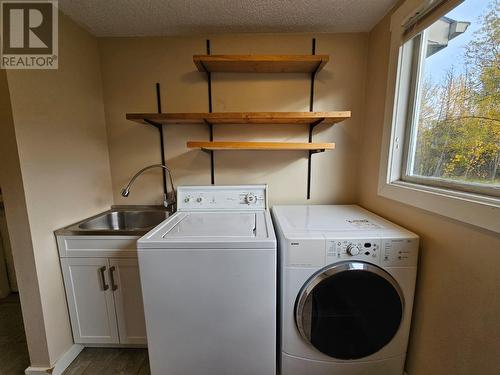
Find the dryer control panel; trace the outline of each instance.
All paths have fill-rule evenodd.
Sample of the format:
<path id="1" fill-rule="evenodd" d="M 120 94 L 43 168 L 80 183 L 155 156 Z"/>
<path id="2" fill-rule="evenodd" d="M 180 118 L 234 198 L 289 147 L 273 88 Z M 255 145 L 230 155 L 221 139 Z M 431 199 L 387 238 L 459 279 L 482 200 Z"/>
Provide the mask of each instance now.
<path id="1" fill-rule="evenodd" d="M 384 266 L 416 266 L 418 261 L 418 250 L 419 242 L 418 238 L 398 238 L 394 239 L 382 239 L 380 264 Z"/>
<path id="2" fill-rule="evenodd" d="M 389 239 L 327 239 L 327 263 L 333 263 L 337 261 L 351 260 L 362 260 L 384 266 L 413 266 L 417 265 L 418 259 L 418 238 L 393 238 Z"/>
<path id="3" fill-rule="evenodd" d="M 378 263 L 380 251 L 380 239 L 366 239 L 362 240 L 356 239 L 339 239 L 337 240 L 328 240 L 327 247 L 327 260 L 331 262 L 336 261 L 353 259 L 364 260 L 375 263 Z"/>

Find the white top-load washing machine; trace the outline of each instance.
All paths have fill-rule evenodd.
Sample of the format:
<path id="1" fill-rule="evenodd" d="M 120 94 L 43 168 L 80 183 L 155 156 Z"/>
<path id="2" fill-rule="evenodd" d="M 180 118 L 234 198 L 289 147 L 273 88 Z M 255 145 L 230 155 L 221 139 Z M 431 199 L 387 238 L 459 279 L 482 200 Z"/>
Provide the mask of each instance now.
<path id="1" fill-rule="evenodd" d="M 417 266 L 419 240 L 416 235 L 357 206 L 351 205 L 319 206 L 275 206 L 272 211 L 278 242 L 280 261 L 281 356 L 280 361 L 282 375 L 403 375 L 412 310 Z"/>
<path id="2" fill-rule="evenodd" d="M 276 373 L 276 324 L 277 256 L 275 235 L 267 204 L 267 191 L 264 185 L 245 186 L 179 186 L 177 194 L 178 212 L 141 238 L 138 242 L 138 254 L 146 320 L 151 375 L 271 375 Z"/>

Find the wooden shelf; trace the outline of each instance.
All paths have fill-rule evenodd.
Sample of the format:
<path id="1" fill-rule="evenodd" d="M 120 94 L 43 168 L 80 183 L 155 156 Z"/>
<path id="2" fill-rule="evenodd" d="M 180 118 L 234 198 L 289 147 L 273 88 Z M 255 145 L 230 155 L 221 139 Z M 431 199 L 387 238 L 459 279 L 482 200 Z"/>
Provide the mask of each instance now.
<path id="1" fill-rule="evenodd" d="M 329 55 L 193 55 L 193 61 L 200 72 L 218 72 L 241 73 L 317 73 L 324 67 L 329 60 Z"/>
<path id="2" fill-rule="evenodd" d="M 162 114 L 154 113 L 130 113 L 126 114 L 126 118 L 139 123 L 148 124 L 158 124 L 162 125 L 175 124 L 276 124 L 285 124 L 289 125 L 298 124 L 308 124 L 319 123 L 332 124 L 340 122 L 351 117 L 351 111 L 338 111 L 334 112 L 260 112 L 194 113 L 166 113 Z"/>
<path id="3" fill-rule="evenodd" d="M 295 150 L 318 151 L 332 150 L 336 147 L 334 143 L 301 143 L 279 142 L 223 142 L 191 141 L 187 141 L 187 148 L 199 148 L 206 151 L 223 150 Z"/>

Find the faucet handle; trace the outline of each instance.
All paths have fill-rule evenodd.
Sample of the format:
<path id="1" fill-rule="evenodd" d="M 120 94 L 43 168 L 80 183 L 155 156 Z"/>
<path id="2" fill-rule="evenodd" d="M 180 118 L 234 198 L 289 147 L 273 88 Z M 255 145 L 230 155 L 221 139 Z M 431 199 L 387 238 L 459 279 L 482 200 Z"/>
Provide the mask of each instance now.
<path id="1" fill-rule="evenodd" d="M 169 199 L 169 194 L 163 194 L 163 204 L 165 208 L 169 209 L 171 213 L 175 212 L 176 209 L 176 205 L 175 192 L 171 192 L 170 195 L 172 199 Z"/>

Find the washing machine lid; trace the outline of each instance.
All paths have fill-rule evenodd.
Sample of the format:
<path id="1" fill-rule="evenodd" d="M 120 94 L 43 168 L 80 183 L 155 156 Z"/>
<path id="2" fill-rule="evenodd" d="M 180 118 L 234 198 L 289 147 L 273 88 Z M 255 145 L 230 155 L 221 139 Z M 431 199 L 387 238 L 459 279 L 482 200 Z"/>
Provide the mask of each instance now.
<path id="1" fill-rule="evenodd" d="M 378 237 L 385 235 L 404 232 L 408 235 L 415 236 L 412 233 L 356 205 L 298 205 L 296 206 L 273 206 L 273 213 L 282 231 L 287 235 L 302 233 L 315 232 L 344 234 L 348 236 L 355 236 Z"/>
<path id="2" fill-rule="evenodd" d="M 138 241 L 138 248 L 274 248 L 276 244 L 273 228 L 268 211 L 212 211 L 196 212 L 178 212 L 166 221 L 148 233 Z"/>
<path id="3" fill-rule="evenodd" d="M 262 213 L 250 212 L 193 212 L 183 216 L 183 217 L 177 224 L 170 228 L 168 232 L 163 235 L 163 238 L 199 238 L 236 237 L 252 239 L 256 237 L 256 226 L 257 216 Z"/>

